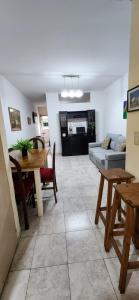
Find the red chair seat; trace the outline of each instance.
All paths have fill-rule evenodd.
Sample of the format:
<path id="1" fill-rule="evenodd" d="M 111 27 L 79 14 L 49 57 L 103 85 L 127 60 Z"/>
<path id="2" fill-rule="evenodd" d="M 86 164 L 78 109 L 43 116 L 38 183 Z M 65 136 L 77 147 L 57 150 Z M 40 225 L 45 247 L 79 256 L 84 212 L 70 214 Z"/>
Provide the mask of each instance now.
<path id="1" fill-rule="evenodd" d="M 41 168 L 40 171 L 41 178 L 41 182 L 53 181 L 54 169 L 52 168 Z"/>

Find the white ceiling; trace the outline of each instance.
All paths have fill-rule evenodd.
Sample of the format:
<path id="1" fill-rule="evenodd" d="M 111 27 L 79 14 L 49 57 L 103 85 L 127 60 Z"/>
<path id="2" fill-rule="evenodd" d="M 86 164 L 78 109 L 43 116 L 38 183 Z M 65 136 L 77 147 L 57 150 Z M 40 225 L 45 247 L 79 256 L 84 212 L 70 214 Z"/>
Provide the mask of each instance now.
<path id="1" fill-rule="evenodd" d="M 81 74 L 80 85 L 85 91 L 103 89 L 126 72 L 128 71 L 129 42 L 130 20 L 130 4 L 130 0 L 32 0 L 0 0 L 0 72 L 26 95 L 32 99 L 39 97 L 47 91 L 60 91 L 63 86 L 62 74 Z"/>

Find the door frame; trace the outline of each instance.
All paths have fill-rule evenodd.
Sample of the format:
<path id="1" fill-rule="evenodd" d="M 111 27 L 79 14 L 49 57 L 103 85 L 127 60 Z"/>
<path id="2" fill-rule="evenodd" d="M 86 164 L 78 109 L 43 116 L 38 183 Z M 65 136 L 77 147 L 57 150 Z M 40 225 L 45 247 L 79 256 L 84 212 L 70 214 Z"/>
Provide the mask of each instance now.
<path id="1" fill-rule="evenodd" d="M 3 116 L 2 104 L 2 100 L 0 96 L 0 133 L 2 145 L 4 157 L 5 162 L 6 172 L 8 180 L 10 192 L 10 195 L 12 207 L 14 218 L 15 225 L 17 238 L 20 236 L 20 227 L 18 214 L 16 202 L 15 197 L 14 187 L 13 184 L 12 175 L 9 158 L 8 149 L 7 141 L 6 137 L 6 133 Z"/>

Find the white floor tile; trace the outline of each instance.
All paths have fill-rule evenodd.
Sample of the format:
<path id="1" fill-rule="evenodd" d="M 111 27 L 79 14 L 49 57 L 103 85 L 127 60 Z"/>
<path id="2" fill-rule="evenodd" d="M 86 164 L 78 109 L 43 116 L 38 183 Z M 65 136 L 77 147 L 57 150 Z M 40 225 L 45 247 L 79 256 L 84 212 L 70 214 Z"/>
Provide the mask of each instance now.
<path id="1" fill-rule="evenodd" d="M 65 265 L 61 266 L 57 266 L 44 268 L 36 269 L 31 270 L 26 300 L 47 300 L 45 299 L 52 300 L 70 300 L 70 289 L 69 284 L 68 269 L 69 268 Z"/>
<path id="2" fill-rule="evenodd" d="M 5 286 L 3 294 L 1 300 L 25 300 L 27 288 L 29 277 L 30 271 L 28 270 L 21 270 L 23 271 L 18 271 L 10 272 L 7 281 L 6 286 Z"/>

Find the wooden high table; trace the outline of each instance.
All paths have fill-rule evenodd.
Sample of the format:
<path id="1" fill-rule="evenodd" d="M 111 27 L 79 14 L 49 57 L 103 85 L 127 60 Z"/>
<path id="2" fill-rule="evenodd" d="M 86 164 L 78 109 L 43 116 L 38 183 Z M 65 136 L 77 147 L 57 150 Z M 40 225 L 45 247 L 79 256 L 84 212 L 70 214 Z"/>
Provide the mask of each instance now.
<path id="1" fill-rule="evenodd" d="M 40 169 L 42 166 L 43 168 L 45 164 L 46 166 L 48 151 L 45 149 L 33 149 L 29 151 L 28 152 L 28 156 L 24 158 L 22 156 L 20 151 L 14 151 L 14 154 L 12 151 L 12 156 L 18 161 L 21 167 L 23 173 L 24 172 L 34 172 L 35 185 L 36 191 L 37 200 L 38 216 L 43 216 L 43 203 L 41 186 Z"/>

